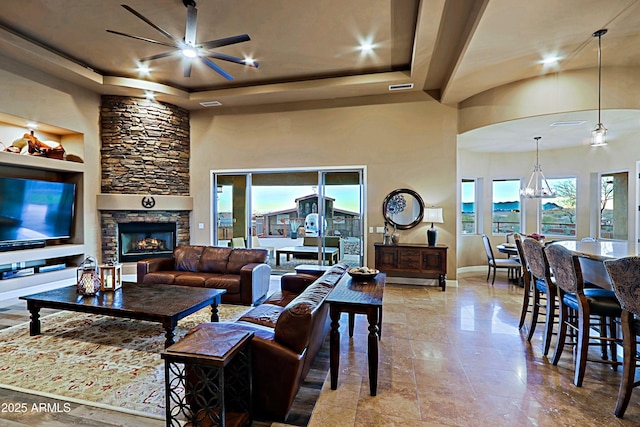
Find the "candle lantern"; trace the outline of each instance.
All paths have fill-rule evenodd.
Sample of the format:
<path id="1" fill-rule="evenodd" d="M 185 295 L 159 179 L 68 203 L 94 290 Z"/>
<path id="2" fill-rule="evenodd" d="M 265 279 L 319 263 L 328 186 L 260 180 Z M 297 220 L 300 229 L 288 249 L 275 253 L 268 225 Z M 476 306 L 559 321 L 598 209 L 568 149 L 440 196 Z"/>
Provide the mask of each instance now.
<path id="1" fill-rule="evenodd" d="M 122 287 L 122 264 L 105 264 L 100 266 L 101 291 L 114 291 Z"/>

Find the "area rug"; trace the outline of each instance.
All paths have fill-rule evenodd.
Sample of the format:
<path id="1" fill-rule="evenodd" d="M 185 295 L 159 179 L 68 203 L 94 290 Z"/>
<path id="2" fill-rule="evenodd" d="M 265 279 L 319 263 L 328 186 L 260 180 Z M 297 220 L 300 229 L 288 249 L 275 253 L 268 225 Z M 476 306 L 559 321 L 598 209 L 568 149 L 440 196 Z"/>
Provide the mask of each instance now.
<path id="1" fill-rule="evenodd" d="M 30 337 L 28 323 L 9 328 L 0 332 L 0 387 L 92 406 L 96 406 L 156 418 L 165 419 L 164 364 L 159 354 L 164 348 L 164 330 L 160 324 L 155 323 L 88 314 L 67 312 L 60 312 L 41 318 L 42 335 Z M 176 329 L 176 341 L 197 324 L 210 320 L 210 309 L 206 308 L 181 320 Z M 219 309 L 220 321 L 234 321 L 250 308 L 242 306 L 222 305 Z"/>

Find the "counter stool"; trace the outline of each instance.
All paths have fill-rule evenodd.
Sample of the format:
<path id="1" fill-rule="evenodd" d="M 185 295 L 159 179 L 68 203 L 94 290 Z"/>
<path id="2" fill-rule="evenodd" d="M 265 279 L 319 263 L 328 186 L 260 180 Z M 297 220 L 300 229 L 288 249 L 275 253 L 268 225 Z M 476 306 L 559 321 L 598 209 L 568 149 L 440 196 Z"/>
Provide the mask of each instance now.
<path id="1" fill-rule="evenodd" d="M 640 323 L 638 319 L 640 312 L 640 257 L 627 257 L 614 260 L 608 260 L 604 262 L 605 267 L 611 280 L 614 292 L 621 305 L 622 311 L 621 318 L 623 341 L 623 372 L 619 389 L 617 401 L 614 411 L 615 416 L 619 418 L 623 417 L 630 400 L 633 389 L 640 385 L 640 381 L 635 382 L 635 375 L 636 369 L 640 364 L 640 359 L 637 354 L 640 332 Z"/>
<path id="2" fill-rule="evenodd" d="M 559 306 L 559 328 L 557 342 L 552 364 L 557 365 L 566 345 L 576 345 L 574 385 L 580 387 L 583 381 L 587 361 L 609 364 L 615 369 L 621 364 L 617 360 L 617 345 L 620 341 L 617 336 L 615 319 L 621 319 L 621 307 L 612 291 L 600 288 L 585 288 L 579 257 L 563 246 L 551 244 L 545 248 L 550 266 L 554 273 L 555 281 L 558 288 Z M 611 360 L 608 360 L 607 353 L 603 352 L 602 359 L 588 359 L 588 350 L 592 340 L 596 340 L 600 343 L 608 343 L 611 353 Z M 593 325 L 599 326 L 600 335 L 596 336 L 589 334 Z M 605 333 L 609 326 L 609 334 Z"/>
<path id="3" fill-rule="evenodd" d="M 530 270 L 532 283 L 531 287 L 533 292 L 533 303 L 531 320 L 527 340 L 531 342 L 538 320 L 540 307 L 544 307 L 545 317 L 545 330 L 543 336 L 543 344 L 542 351 L 545 356 L 548 354 L 553 333 L 554 325 L 556 321 L 556 311 L 557 303 L 556 299 L 557 291 L 556 286 L 551 276 L 551 272 L 547 258 L 544 252 L 544 245 L 536 239 L 531 238 L 527 238 L 522 241 L 522 247 Z"/>

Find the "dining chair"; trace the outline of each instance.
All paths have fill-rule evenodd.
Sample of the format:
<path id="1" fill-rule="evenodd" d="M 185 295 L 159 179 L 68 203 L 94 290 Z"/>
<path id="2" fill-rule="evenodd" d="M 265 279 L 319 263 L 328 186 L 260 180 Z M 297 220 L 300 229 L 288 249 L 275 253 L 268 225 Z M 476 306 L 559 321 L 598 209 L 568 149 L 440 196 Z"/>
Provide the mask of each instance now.
<path id="1" fill-rule="evenodd" d="M 514 240 L 520 262 L 522 266 L 522 271 L 521 275 L 523 282 L 523 286 L 524 290 L 523 295 L 523 301 L 520 319 L 518 327 L 521 330 L 526 320 L 526 315 L 529 313 L 533 313 L 533 301 L 534 299 L 532 286 L 531 275 L 525 254 L 522 245 L 522 237 L 519 233 L 514 233 Z"/>
<path id="2" fill-rule="evenodd" d="M 532 282 L 531 287 L 534 300 L 532 306 L 532 313 L 527 340 L 530 342 L 534 334 L 540 313 L 540 308 L 544 307 L 545 323 L 545 329 L 543 335 L 543 340 L 542 351 L 545 356 L 548 354 L 553 334 L 554 324 L 556 321 L 556 311 L 557 303 L 556 299 L 557 291 L 556 286 L 552 278 L 549 264 L 544 249 L 544 244 L 533 238 L 527 238 L 522 241 L 522 246 L 529 268 Z"/>
<path id="3" fill-rule="evenodd" d="M 484 233 L 482 237 L 487 257 L 488 267 L 487 282 L 493 269 L 493 275 L 491 283 L 493 285 L 494 283 L 497 269 L 507 269 L 508 274 L 508 278 L 519 278 L 522 267 L 521 263 L 513 259 L 505 259 L 495 258 L 489 237 Z"/>
<path id="4" fill-rule="evenodd" d="M 587 361 L 609 364 L 615 369 L 621 364 L 617 359 L 617 344 L 621 342 L 617 335 L 615 319 L 621 319 L 621 307 L 613 291 L 597 287 L 585 288 L 579 257 L 575 253 L 560 245 L 551 244 L 545 248 L 550 267 L 553 271 L 558 291 L 559 311 L 559 321 L 558 336 L 552 364 L 557 365 L 563 352 L 565 345 L 575 345 L 575 363 L 574 384 L 578 387 L 582 386 Z M 599 345 L 602 343 L 609 344 L 611 355 L 610 361 L 605 350 L 602 354 L 602 359 L 589 359 L 588 352 L 590 345 Z M 599 335 L 594 335 L 590 332 L 595 326 L 599 331 Z"/>
<path id="5" fill-rule="evenodd" d="M 640 359 L 637 352 L 640 333 L 640 323 L 637 318 L 640 314 L 640 257 L 627 257 L 614 260 L 605 260 L 604 264 L 612 284 L 613 290 L 622 308 L 621 321 L 623 341 L 623 371 L 616 404 L 614 411 L 614 415 L 619 418 L 623 417 L 630 400 L 633 389 L 640 385 L 640 381 L 635 381 L 636 368 L 640 365 Z"/>

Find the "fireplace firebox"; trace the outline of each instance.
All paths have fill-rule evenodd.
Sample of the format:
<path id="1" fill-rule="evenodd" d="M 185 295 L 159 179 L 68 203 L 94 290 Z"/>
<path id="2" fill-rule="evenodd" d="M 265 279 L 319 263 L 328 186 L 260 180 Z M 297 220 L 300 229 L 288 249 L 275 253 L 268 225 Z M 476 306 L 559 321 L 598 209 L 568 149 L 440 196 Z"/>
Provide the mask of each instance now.
<path id="1" fill-rule="evenodd" d="M 118 223 L 119 262 L 135 262 L 146 258 L 159 257 L 171 257 L 176 244 L 176 222 L 127 222 L 125 223 Z"/>

